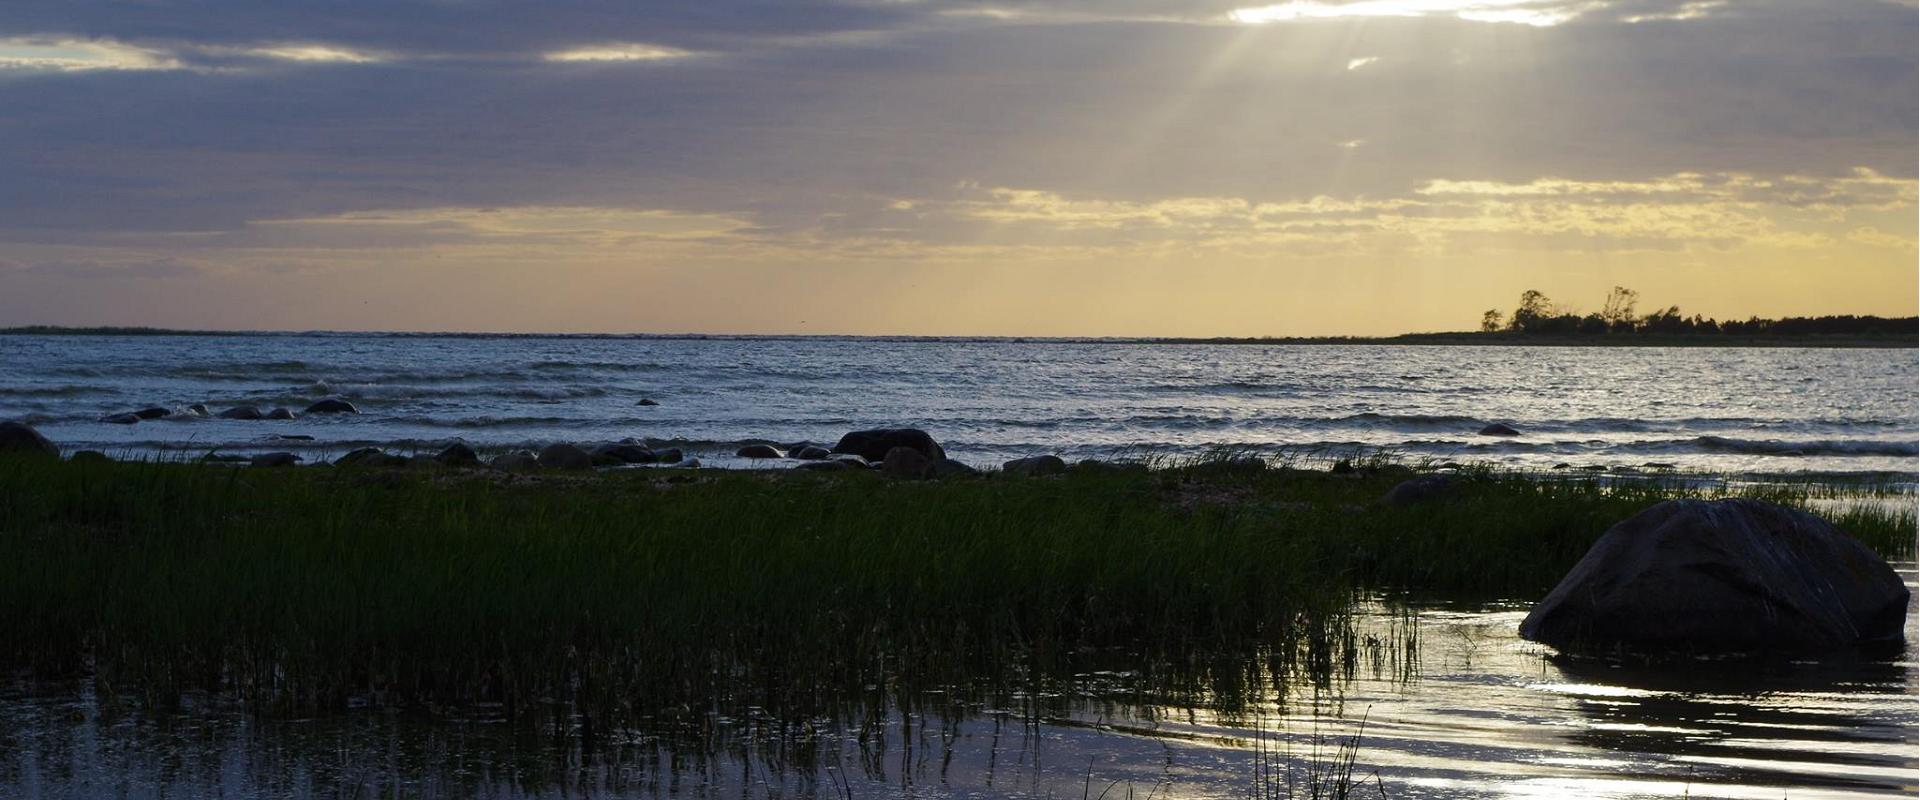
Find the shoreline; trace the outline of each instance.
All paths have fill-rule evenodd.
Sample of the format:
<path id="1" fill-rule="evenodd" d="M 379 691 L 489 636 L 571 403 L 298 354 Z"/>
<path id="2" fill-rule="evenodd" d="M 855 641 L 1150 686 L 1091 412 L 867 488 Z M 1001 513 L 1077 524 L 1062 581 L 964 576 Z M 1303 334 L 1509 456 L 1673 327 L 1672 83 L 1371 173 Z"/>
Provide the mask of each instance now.
<path id="1" fill-rule="evenodd" d="M 1863 349 L 1920 349 L 1920 330 L 1912 338 L 1846 335 L 1682 335 L 1636 334 L 1565 336 L 1469 332 L 1412 333 L 1388 336 L 1229 337 L 938 336 L 932 335 L 639 333 L 534 333 L 435 331 L 226 330 L 196 330 L 152 328 L 31 326 L 0 329 L 0 337 L 278 337 L 465 339 L 559 339 L 661 341 L 830 341 L 908 343 L 1014 343 L 1119 345 L 1348 346 L 1400 346 L 1702 348 Z"/>

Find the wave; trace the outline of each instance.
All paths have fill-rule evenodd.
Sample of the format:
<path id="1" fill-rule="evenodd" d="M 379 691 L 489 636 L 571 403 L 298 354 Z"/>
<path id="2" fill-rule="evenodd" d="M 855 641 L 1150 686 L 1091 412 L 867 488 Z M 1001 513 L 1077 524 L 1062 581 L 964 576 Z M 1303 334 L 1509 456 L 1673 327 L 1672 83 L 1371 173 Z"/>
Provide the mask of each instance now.
<path id="1" fill-rule="evenodd" d="M 82 385 L 64 385 L 45 387 L 0 387 L 0 397 L 39 398 L 73 397 L 99 394 L 104 395 L 120 394 L 119 390 L 109 387 Z"/>
<path id="2" fill-rule="evenodd" d="M 1920 456 L 1920 445 L 1913 441 L 1857 440 L 1814 440 L 1802 441 L 1780 440 L 1754 440 L 1717 436 L 1700 436 L 1691 441 L 1703 448 L 1715 451 L 1762 455 L 1841 455 Z"/>

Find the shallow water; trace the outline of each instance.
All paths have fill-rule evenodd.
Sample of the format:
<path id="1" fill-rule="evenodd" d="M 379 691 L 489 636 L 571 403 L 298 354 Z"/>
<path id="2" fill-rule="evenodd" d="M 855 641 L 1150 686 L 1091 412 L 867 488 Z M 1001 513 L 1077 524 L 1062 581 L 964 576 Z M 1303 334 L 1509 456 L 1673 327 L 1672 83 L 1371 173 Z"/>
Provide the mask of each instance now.
<path id="1" fill-rule="evenodd" d="M 1359 734 L 1353 776 L 1368 783 L 1355 797 L 1434 798 L 1848 798 L 1913 796 L 1920 773 L 1916 732 L 1916 619 L 1910 613 L 1907 649 L 1893 661 L 1791 664 L 1762 669 L 1708 662 L 1657 670 L 1562 664 L 1514 635 L 1525 603 L 1416 605 L 1410 628 L 1404 611 L 1372 606 L 1360 628 L 1386 644 L 1333 696 L 1296 695 L 1283 714 L 1270 701 L 1234 715 L 1157 703 L 1130 692 L 1125 675 L 1088 676 L 1092 690 L 1062 698 L 1011 694 L 990 702 L 926 695 L 916 711 L 884 710 L 866 727 L 825 721 L 780 727 L 743 708 L 709 715 L 695 729 L 642 730 L 590 755 L 485 715 L 429 720 L 369 711 L 305 720 L 264 720 L 203 700 L 170 714 L 102 713 L 90 689 L 9 686 L 0 697 L 0 796 L 67 798 L 255 797 L 1094 797 L 1237 798 L 1255 793 L 1258 774 L 1304 798 L 1310 768 L 1335 760 L 1340 742 Z M 1417 634 L 1416 657 L 1398 658 L 1409 629 Z M 1913 563 L 1898 565 L 1910 588 L 1916 584 Z"/>
<path id="2" fill-rule="evenodd" d="M 456 437 L 484 446 L 610 441 L 628 437 L 674 440 L 709 463 L 726 463 L 742 440 L 831 442 L 849 429 L 890 425 L 924 426 L 958 458 L 981 465 L 1049 451 L 1073 458 L 1126 454 L 1193 455 L 1224 445 L 1316 452 L 1388 447 L 1412 457 L 1490 461 L 1518 466 L 1640 467 L 1649 463 L 1717 473 L 1886 472 L 1911 476 L 1919 466 L 1920 411 L 1914 350 L 1177 345 L 1002 340 L 718 339 L 328 335 L 197 337 L 0 336 L 0 419 L 25 419 L 63 446 L 121 453 L 298 450 L 320 457 L 368 444 L 421 448 Z M 156 405 L 180 408 L 193 403 L 301 407 L 328 395 L 351 398 L 366 414 L 271 423 L 179 418 L 122 426 L 98 421 L 104 415 Z M 1523 432 L 1513 439 L 1476 436 L 1490 422 L 1508 422 Z"/>

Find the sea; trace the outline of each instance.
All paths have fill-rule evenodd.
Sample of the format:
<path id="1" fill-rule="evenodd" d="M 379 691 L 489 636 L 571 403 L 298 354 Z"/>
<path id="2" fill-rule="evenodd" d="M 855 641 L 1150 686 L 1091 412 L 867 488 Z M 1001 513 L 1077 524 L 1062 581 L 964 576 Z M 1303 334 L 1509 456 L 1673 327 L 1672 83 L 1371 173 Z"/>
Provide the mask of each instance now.
<path id="1" fill-rule="evenodd" d="M 69 452 L 89 448 L 118 457 L 169 458 L 291 450 L 314 462 L 367 445 L 420 453 L 459 439 L 485 451 L 636 438 L 681 448 L 710 466 L 782 466 L 732 458 L 745 442 L 831 444 L 850 429 L 903 426 L 925 428 L 957 459 L 983 468 L 1028 455 L 1177 460 L 1231 451 L 1305 463 L 1381 453 L 1413 462 L 1477 462 L 1512 468 L 1856 477 L 1911 483 L 1920 462 L 1916 349 L 1545 347 L 1231 344 L 1026 339 L 520 336 L 340 334 L 0 336 L 0 418 L 29 422 Z M 102 421 L 111 415 L 156 406 L 179 412 L 191 405 L 301 409 L 325 397 L 349 399 L 363 413 L 253 422 L 175 415 L 128 425 Z M 1516 428 L 1519 436 L 1480 436 L 1494 422 Z"/>

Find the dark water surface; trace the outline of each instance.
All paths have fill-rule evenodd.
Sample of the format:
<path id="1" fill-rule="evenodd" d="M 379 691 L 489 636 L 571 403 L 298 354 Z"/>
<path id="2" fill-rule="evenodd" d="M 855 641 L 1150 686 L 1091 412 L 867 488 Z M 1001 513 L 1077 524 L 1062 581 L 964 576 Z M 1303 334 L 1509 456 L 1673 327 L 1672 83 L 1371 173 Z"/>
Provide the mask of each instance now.
<path id="1" fill-rule="evenodd" d="M 644 438 L 678 440 L 695 455 L 724 463 L 742 440 L 831 442 L 850 428 L 914 424 L 935 433 L 956 457 L 981 465 L 1049 451 L 1070 457 L 1199 453 L 1221 445 L 1318 451 L 1386 446 L 1415 457 L 1485 460 L 1528 467 L 1668 465 L 1710 472 L 1915 472 L 1919 414 L 1913 349 L 1612 348 L 1188 345 L 988 340 L 443 337 L 328 334 L 188 337 L 0 336 L 0 418 L 26 419 L 63 446 L 120 452 L 305 449 L 328 455 L 369 444 L 423 447 L 452 438 L 499 446 Z M 122 426 L 99 422 L 101 416 L 151 406 L 304 406 L 328 395 L 350 398 L 365 414 L 265 423 L 179 418 Z M 1489 422 L 1509 422 L 1524 433 L 1515 439 L 1476 436 Z M 313 436 L 311 443 L 273 439 L 280 435 Z"/>
<path id="2" fill-rule="evenodd" d="M 1657 670 L 1561 664 L 1514 634 L 1527 604 L 1417 605 L 1414 615 L 1373 605 L 1360 622 L 1361 639 L 1383 644 L 1359 661 L 1354 676 L 1330 696 L 1299 689 L 1282 711 L 1268 696 L 1232 713 L 1160 703 L 1131 691 L 1126 674 L 1088 675 L 1081 690 L 1062 697 L 1008 691 L 991 699 L 928 694 L 912 709 L 869 709 L 866 723 L 826 720 L 781 726 L 744 709 L 719 710 L 675 726 L 629 733 L 591 754 L 486 713 L 430 720 L 372 710 L 301 720 L 260 719 L 203 699 L 174 714 L 103 713 L 91 687 L 9 687 L 0 699 L 0 796 L 65 798 L 658 797 L 1094 797 L 1238 798 L 1256 796 L 1258 774 L 1304 798 L 1312 765 L 1334 761 L 1340 742 L 1358 733 L 1354 775 L 1370 785 L 1354 797 L 1435 798 L 1849 798 L 1914 796 L 1917 778 L 1915 618 L 1910 615 L 1906 652 L 1889 662 L 1791 663 L 1762 669 L 1710 661 Z M 1911 561 L 1898 567 L 1911 588 L 1916 576 Z M 1404 656 L 1409 632 L 1418 643 L 1413 658 Z"/>

